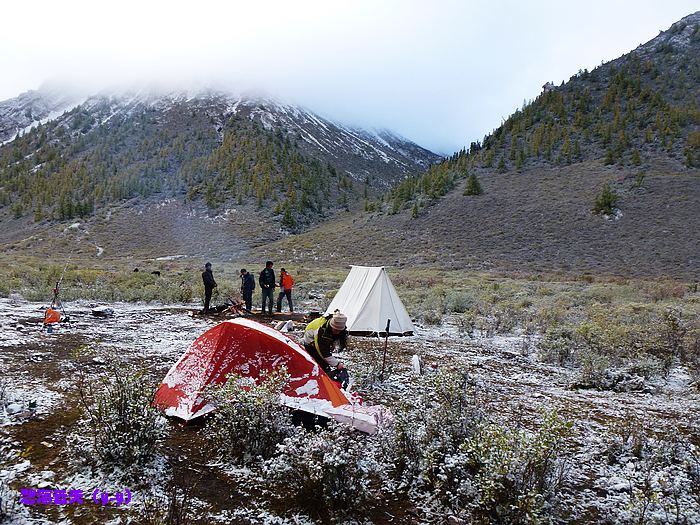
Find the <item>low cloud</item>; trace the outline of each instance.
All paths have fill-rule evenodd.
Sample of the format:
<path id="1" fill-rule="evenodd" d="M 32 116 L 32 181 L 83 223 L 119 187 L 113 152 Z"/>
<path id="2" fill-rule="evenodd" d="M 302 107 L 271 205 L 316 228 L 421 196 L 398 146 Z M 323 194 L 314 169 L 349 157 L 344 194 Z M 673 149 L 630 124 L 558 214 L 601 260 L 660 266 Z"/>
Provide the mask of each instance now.
<path id="1" fill-rule="evenodd" d="M 310 108 L 332 118 L 359 125 L 390 128 L 434 150 L 448 153 L 484 136 L 526 99 L 534 98 L 545 81 L 562 82 L 581 68 L 593 68 L 603 60 L 610 60 L 654 37 L 658 31 L 693 11 L 692 2 L 682 0 L 667 6 L 657 1 L 607 2 L 595 0 L 569 7 L 563 2 L 467 2 L 447 0 L 433 2 L 388 0 L 368 1 L 159 2 L 127 0 L 118 2 L 17 2 L 3 8 L 5 21 L 0 37 L 0 99 L 9 98 L 49 80 L 75 85 L 88 92 L 146 82 L 179 89 L 211 86 L 239 91 L 259 89 Z"/>

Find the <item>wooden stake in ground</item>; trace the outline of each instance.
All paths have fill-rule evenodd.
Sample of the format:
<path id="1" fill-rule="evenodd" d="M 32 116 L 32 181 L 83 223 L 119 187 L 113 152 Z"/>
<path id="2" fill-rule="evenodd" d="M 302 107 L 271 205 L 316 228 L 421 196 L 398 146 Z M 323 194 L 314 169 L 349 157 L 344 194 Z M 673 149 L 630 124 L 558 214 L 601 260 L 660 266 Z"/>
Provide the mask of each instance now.
<path id="1" fill-rule="evenodd" d="M 380 378 L 381 381 L 385 380 L 384 379 L 385 364 L 387 351 L 388 339 L 391 319 L 387 319 L 387 323 L 385 331 L 385 340 L 383 354 L 382 368 Z"/>

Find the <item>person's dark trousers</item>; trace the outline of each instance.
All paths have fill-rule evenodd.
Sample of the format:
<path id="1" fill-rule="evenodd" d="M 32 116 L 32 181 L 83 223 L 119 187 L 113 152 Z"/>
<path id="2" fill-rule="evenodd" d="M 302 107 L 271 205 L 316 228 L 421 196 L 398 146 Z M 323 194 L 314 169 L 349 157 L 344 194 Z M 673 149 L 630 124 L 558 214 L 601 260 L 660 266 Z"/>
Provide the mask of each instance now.
<path id="1" fill-rule="evenodd" d="M 314 345 L 306 345 L 305 343 L 304 348 L 307 352 L 327 374 L 331 372 L 331 367 L 319 353 L 316 349 Z"/>
<path id="2" fill-rule="evenodd" d="M 286 296 L 289 307 L 289 311 L 293 313 L 293 307 L 291 295 L 292 290 L 291 289 L 289 290 L 285 290 L 280 292 L 278 296 L 277 303 L 277 312 L 281 312 L 281 307 L 282 299 L 285 295 Z"/>
<path id="3" fill-rule="evenodd" d="M 262 312 L 264 313 L 266 309 L 266 302 L 270 301 L 269 302 L 269 313 L 272 314 L 273 310 L 273 300 L 274 288 L 270 287 L 271 288 L 262 288 Z"/>
<path id="4" fill-rule="evenodd" d="M 251 311 L 252 307 L 252 300 L 253 292 L 252 290 L 248 290 L 243 292 L 243 299 L 245 303 L 245 307 L 247 311 Z"/>
<path id="5" fill-rule="evenodd" d="M 205 312 L 206 314 L 209 310 L 212 295 L 213 289 L 214 288 L 206 287 L 205 288 L 204 313 Z"/>

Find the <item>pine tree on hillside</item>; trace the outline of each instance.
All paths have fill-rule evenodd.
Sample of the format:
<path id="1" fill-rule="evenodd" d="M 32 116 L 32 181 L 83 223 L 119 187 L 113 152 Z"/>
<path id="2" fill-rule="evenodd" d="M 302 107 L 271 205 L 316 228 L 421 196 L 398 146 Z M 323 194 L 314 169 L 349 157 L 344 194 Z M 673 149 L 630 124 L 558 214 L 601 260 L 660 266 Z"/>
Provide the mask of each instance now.
<path id="1" fill-rule="evenodd" d="M 502 155 L 499 161 L 497 169 L 498 169 L 499 173 L 505 173 L 507 170 L 505 159 Z"/>
<path id="2" fill-rule="evenodd" d="M 482 188 L 476 174 L 473 173 L 468 176 L 467 183 L 463 195 L 470 196 L 481 195 L 483 192 Z"/>
<path id="3" fill-rule="evenodd" d="M 596 197 L 593 209 L 593 213 L 598 214 L 612 215 L 617 207 L 618 199 L 618 195 L 611 188 L 609 184 L 605 183 L 601 191 Z"/>

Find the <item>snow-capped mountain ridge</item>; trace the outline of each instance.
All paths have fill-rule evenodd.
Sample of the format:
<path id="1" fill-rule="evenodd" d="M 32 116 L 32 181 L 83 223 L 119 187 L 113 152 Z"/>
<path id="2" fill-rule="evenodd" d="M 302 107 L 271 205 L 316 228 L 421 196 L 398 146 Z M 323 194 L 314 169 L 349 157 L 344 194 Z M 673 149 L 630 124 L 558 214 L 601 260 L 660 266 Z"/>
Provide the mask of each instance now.
<path id="1" fill-rule="evenodd" d="M 365 129 L 347 125 L 321 116 L 306 108 L 281 101 L 268 95 L 254 94 L 235 94 L 207 89 L 193 92 L 180 91 L 166 93 L 144 90 L 117 92 L 105 91 L 89 97 L 80 98 L 51 91 L 31 91 L 9 100 L 0 103 L 0 142 L 7 143 L 33 127 L 58 118 L 74 109 L 91 117 L 90 122 L 81 127 L 82 131 L 104 124 L 115 118 L 127 118 L 141 112 L 162 114 L 178 110 L 206 112 L 219 133 L 231 117 L 243 117 L 258 122 L 268 131 L 278 130 L 296 137 L 308 153 L 321 156 L 329 162 L 335 164 L 355 180 L 362 181 L 372 177 L 379 187 L 386 187 L 407 175 L 426 168 L 440 157 L 393 132 L 385 129 Z M 376 163 L 384 164 L 387 173 L 376 177 Z"/>
<path id="2" fill-rule="evenodd" d="M 21 94 L 15 98 L 0 102 L 0 145 L 10 142 L 11 140 L 35 127 L 57 118 L 65 112 L 69 111 L 82 103 L 85 99 L 75 94 L 48 88 L 41 88 L 37 90 L 32 90 Z"/>

